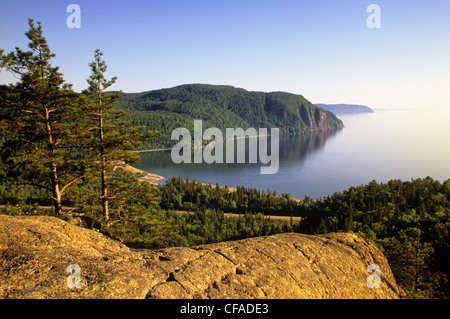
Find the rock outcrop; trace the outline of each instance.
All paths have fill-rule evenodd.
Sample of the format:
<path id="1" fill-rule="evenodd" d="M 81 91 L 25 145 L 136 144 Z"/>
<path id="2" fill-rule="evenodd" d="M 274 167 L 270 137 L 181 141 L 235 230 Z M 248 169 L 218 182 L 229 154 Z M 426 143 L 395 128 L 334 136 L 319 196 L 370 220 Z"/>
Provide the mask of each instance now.
<path id="1" fill-rule="evenodd" d="M 398 298 L 404 295 L 396 283 L 386 259 L 376 247 L 354 234 L 339 233 L 317 236 L 290 233 L 201 246 L 190 248 L 184 247 L 136 251 L 95 231 L 73 225 L 58 218 L 42 216 L 26 216 L 16 217 L 0 215 L 0 298 L 7 298 L 291 298 Z M 367 267 L 372 264 L 379 265 L 381 273 L 381 288 L 369 288 L 367 284 Z M 67 267 L 72 264 L 80 266 L 80 288 L 69 288 Z"/>

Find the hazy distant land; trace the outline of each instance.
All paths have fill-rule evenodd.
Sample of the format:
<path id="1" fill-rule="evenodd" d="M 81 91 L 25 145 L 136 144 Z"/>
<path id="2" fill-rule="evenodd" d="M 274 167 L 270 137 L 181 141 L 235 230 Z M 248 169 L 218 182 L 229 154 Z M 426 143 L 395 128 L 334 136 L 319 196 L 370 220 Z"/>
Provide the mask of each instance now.
<path id="1" fill-rule="evenodd" d="M 348 104 L 322 104 L 320 103 L 315 105 L 325 110 L 333 112 L 335 114 L 350 114 L 369 113 L 373 113 L 374 111 L 369 107 L 364 105 Z"/>

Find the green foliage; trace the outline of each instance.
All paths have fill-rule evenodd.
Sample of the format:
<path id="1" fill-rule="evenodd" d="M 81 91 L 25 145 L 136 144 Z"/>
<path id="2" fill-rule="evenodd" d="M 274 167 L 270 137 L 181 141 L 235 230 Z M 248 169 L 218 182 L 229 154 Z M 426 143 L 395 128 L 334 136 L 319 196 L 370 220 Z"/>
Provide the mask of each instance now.
<path id="1" fill-rule="evenodd" d="M 189 244 L 197 244 L 291 231 L 315 234 L 334 232 L 356 232 L 379 247 L 386 256 L 396 279 L 400 285 L 411 298 L 448 298 L 450 285 L 450 179 L 443 183 L 429 178 L 406 181 L 392 180 L 385 184 L 373 182 L 363 186 L 355 187 L 314 202 L 307 197 L 301 202 L 292 201 L 289 194 L 278 196 L 271 192 L 266 193 L 238 186 L 235 192 L 229 192 L 228 188 L 221 188 L 179 178 L 169 178 L 164 186 L 161 186 L 161 206 L 167 209 L 192 211 L 196 213 L 180 215 L 178 225 L 180 233 L 187 238 Z M 263 215 L 277 215 L 304 216 L 300 224 L 290 223 L 281 223 L 274 226 L 273 222 L 265 220 Z M 237 217 L 225 217 L 223 213 L 240 213 L 246 215 Z"/>
<path id="2" fill-rule="evenodd" d="M 292 198 L 290 194 L 282 194 L 282 196 L 276 196 L 276 192 L 272 192 L 269 190 L 266 192 L 240 186 L 236 187 L 236 191 L 231 191 L 226 187 L 215 186 L 195 181 L 191 181 L 173 177 L 166 179 L 166 183 L 161 188 L 162 194 L 161 203 L 161 207 L 167 209 L 182 210 L 209 209 L 213 210 L 217 209 L 227 213 L 250 213 L 254 214 L 261 213 L 265 215 L 297 216 L 301 216 L 305 213 L 305 208 Z"/>
<path id="3" fill-rule="evenodd" d="M 139 156 L 132 152 L 141 145 L 142 141 L 150 138 L 157 133 L 155 132 L 144 134 L 144 127 L 132 127 L 130 123 L 123 120 L 125 113 L 114 109 L 115 104 L 120 97 L 120 92 L 109 94 L 104 91 L 117 81 L 115 77 L 110 80 L 105 79 L 104 74 L 107 69 L 107 65 L 102 59 L 102 52 L 97 49 L 95 55 L 95 60 L 90 64 L 91 70 L 91 74 L 87 81 L 89 85 L 88 89 L 84 91 L 81 97 L 83 115 L 82 130 L 88 132 L 87 136 L 83 139 L 83 149 L 86 155 L 86 161 L 91 172 L 99 172 L 101 183 L 101 191 L 99 195 L 103 210 L 103 214 L 106 221 L 109 219 L 109 209 L 108 180 L 109 176 L 115 167 L 119 164 L 131 164 L 139 161 Z M 92 176 L 92 173 L 84 175 L 88 178 Z"/>
<path id="4" fill-rule="evenodd" d="M 346 191 L 337 193 L 310 205 L 306 219 L 301 223 L 300 231 L 313 234 L 341 231 L 357 233 L 381 248 L 387 257 L 395 277 L 404 290 L 413 298 L 448 298 L 450 294 L 450 190 L 450 179 L 443 183 L 428 177 L 424 179 L 418 179 L 405 182 L 397 180 L 392 180 L 385 184 L 373 181 L 367 185 L 356 187 L 352 187 Z"/>
<path id="5" fill-rule="evenodd" d="M 103 228 L 111 235 L 120 240 L 129 246 L 136 248 L 158 248 L 172 246 L 185 246 L 187 243 L 187 239 L 179 234 L 174 226 L 173 217 L 169 217 L 165 211 L 159 210 L 151 210 L 138 204 L 134 204 L 127 207 L 126 214 L 117 219 L 113 218 L 113 222 Z"/>
<path id="6" fill-rule="evenodd" d="M 161 186 L 161 207 L 167 209 L 176 222 L 180 235 L 186 238 L 188 245 L 202 244 L 260 236 L 296 231 L 299 224 L 292 221 L 270 220 L 267 215 L 300 215 L 298 202 L 292 199 L 289 193 L 277 197 L 274 191 L 265 193 L 253 189 L 242 187 L 237 187 L 236 191 L 230 191 L 228 187 L 214 186 L 195 181 L 184 180 L 180 178 L 167 178 L 165 185 Z"/>
<path id="7" fill-rule="evenodd" d="M 229 216 L 225 216 L 222 210 L 207 210 L 203 211 L 176 213 L 172 211 L 167 212 L 177 227 L 180 235 L 186 239 L 188 245 L 195 245 L 234 240 L 252 237 L 270 235 L 293 230 L 292 226 L 290 226 L 290 222 L 276 221 L 271 221 L 260 214 L 255 214 L 247 213 L 243 215 Z"/>
<path id="8" fill-rule="evenodd" d="M 21 203 L 23 204 L 10 205 L 6 205 L 0 208 L 0 213 L 6 215 L 16 216 L 20 216 L 39 215 L 39 216 L 46 215 L 54 215 L 53 210 L 41 208 L 38 204 L 32 204 L 34 205 L 29 204 Z"/>
<path id="9" fill-rule="evenodd" d="M 104 77 L 107 67 L 106 63 L 101 59 L 103 54 L 100 50 L 96 50 L 95 59 L 90 65 L 91 69 L 91 74 L 87 80 L 89 87 L 82 94 L 83 128 L 90 133 L 83 149 L 90 155 L 89 159 L 103 159 L 97 162 L 96 169 L 112 170 L 118 161 L 133 164 L 139 160 L 139 156 L 132 152 L 141 145 L 142 141 L 149 139 L 156 133 L 152 132 L 144 134 L 144 127 L 133 126 L 128 122 L 124 120 L 125 112 L 113 109 L 122 92 L 108 93 L 104 91 L 116 82 L 116 76 L 108 81 Z"/>
<path id="10" fill-rule="evenodd" d="M 26 185 L 0 178 L 0 205 L 9 205 L 13 206 L 17 205 L 22 206 L 26 204 L 32 205 L 33 204 L 38 204 L 48 206 L 52 204 L 50 195 L 48 190 L 43 188 Z"/>
<path id="11" fill-rule="evenodd" d="M 77 128 L 79 124 L 78 117 L 74 117 L 78 110 L 75 95 L 70 85 L 66 84 L 58 68 L 52 65 L 52 59 L 55 55 L 51 53 L 43 34 L 41 24 L 29 19 L 29 31 L 25 34 L 29 40 L 29 51 L 23 51 L 18 48 L 14 51 L 0 57 L 0 66 L 19 78 L 18 83 L 0 87 L 0 152 L 2 165 L 6 167 L 4 177 L 13 180 L 47 189 L 51 194 L 57 213 L 61 213 L 61 199 L 66 188 L 72 184 L 79 176 L 80 168 L 80 162 L 72 161 L 77 155 L 79 132 Z"/>
<path id="12" fill-rule="evenodd" d="M 118 165 L 136 162 L 140 158 L 133 151 L 145 140 L 154 137 L 157 132 L 144 133 L 143 127 L 131 127 L 130 123 L 123 120 L 124 112 L 113 109 L 121 93 L 108 94 L 104 91 L 115 82 L 115 78 L 106 81 L 104 74 L 107 68 L 99 49 L 95 55 L 95 61 L 90 64 L 91 74 L 88 80 L 88 89 L 80 95 L 71 90 L 71 85 L 65 84 L 61 73 L 52 64 L 53 55 L 43 35 L 41 24 L 29 19 L 29 30 L 26 35 L 30 41 L 29 46 L 30 51 L 23 51 L 19 49 L 6 55 L 1 50 L 0 67 L 9 71 L 20 79 L 16 84 L 0 87 L 0 185 L 1 203 L 8 205 L 5 209 L 7 213 L 20 214 L 37 211 L 30 204 L 48 204 L 49 200 L 53 201 L 56 214 L 62 214 L 62 197 L 64 193 L 65 203 L 78 206 L 89 217 L 106 231 L 126 242 L 154 245 L 162 245 L 168 242 L 181 242 L 175 230 L 171 235 L 171 224 L 156 215 L 159 200 L 156 188 L 140 182 L 135 175 L 115 169 Z M 118 229 L 126 230 L 121 236 L 117 235 Z"/>
<path id="13" fill-rule="evenodd" d="M 159 139 L 143 145 L 144 148 L 172 147 L 177 141 L 171 141 L 171 132 L 177 127 L 187 127 L 192 133 L 193 119 L 202 119 L 204 128 L 217 127 L 225 134 L 225 128 L 279 128 L 281 134 L 301 134 L 309 132 L 341 127 L 342 123 L 333 113 L 319 109 L 302 96 L 281 92 L 266 93 L 260 92 L 251 92 L 229 86 L 223 86 L 192 84 L 167 89 L 138 93 L 123 94 L 118 103 L 119 108 L 127 111 L 127 118 L 135 125 L 144 125 L 158 130 L 161 134 Z"/>
<path id="14" fill-rule="evenodd" d="M 102 207 L 99 202 L 98 194 L 101 190 L 101 181 L 100 176 L 85 181 L 77 186 L 72 192 L 76 193 L 74 203 L 85 215 L 94 221 L 99 229 L 116 239 L 130 246 L 138 248 L 152 248 L 186 244 L 185 239 L 179 235 L 170 218 L 166 218 L 164 211 L 159 210 L 160 192 L 158 188 L 149 183 L 140 181 L 138 175 L 121 169 L 117 169 L 112 172 L 108 182 L 111 196 L 109 200 L 109 220 L 104 219 Z"/>

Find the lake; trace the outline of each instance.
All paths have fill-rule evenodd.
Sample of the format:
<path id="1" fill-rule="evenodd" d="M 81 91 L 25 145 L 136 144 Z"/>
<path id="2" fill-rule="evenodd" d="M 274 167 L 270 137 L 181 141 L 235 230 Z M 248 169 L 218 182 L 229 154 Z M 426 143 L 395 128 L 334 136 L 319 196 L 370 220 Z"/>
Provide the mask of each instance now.
<path id="1" fill-rule="evenodd" d="M 279 194 L 289 193 L 295 198 L 302 198 L 306 195 L 314 199 L 322 197 L 376 180 L 378 182 L 386 182 L 391 179 L 408 180 L 430 176 L 435 179 L 442 181 L 450 178 L 450 113 L 442 111 L 406 110 L 377 110 L 373 113 L 350 115 L 337 115 L 346 125 L 343 129 L 327 132 L 320 132 L 305 136 L 280 136 L 279 145 L 279 171 L 274 175 L 260 175 L 261 163 L 229 164 L 184 163 L 178 164 L 173 163 L 169 151 L 141 153 L 141 161 L 134 166 L 140 169 L 167 177 L 172 176 L 194 179 L 202 182 L 235 187 L 239 185 L 265 191 L 269 189 Z"/>

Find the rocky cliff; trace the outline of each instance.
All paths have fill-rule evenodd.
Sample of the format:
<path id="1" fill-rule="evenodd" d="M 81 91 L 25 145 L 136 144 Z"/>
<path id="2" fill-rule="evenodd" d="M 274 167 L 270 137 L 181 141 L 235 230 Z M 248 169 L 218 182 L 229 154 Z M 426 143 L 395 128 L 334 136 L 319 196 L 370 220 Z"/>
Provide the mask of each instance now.
<path id="1" fill-rule="evenodd" d="M 384 255 L 375 247 L 354 234 L 338 233 L 320 236 L 312 236 L 300 234 L 285 234 L 186 248 L 170 248 L 157 250 L 135 251 L 95 231 L 79 227 L 55 217 L 37 216 L 27 216 L 15 217 L 0 215 L 0 298 L 7 298 L 398 298 L 404 295 L 397 285 Z M 366 269 L 371 264 L 379 265 L 381 273 L 381 288 L 368 288 L 367 281 L 369 274 Z M 66 271 L 69 265 L 79 265 L 80 288 L 68 288 L 68 277 L 75 276 Z"/>

